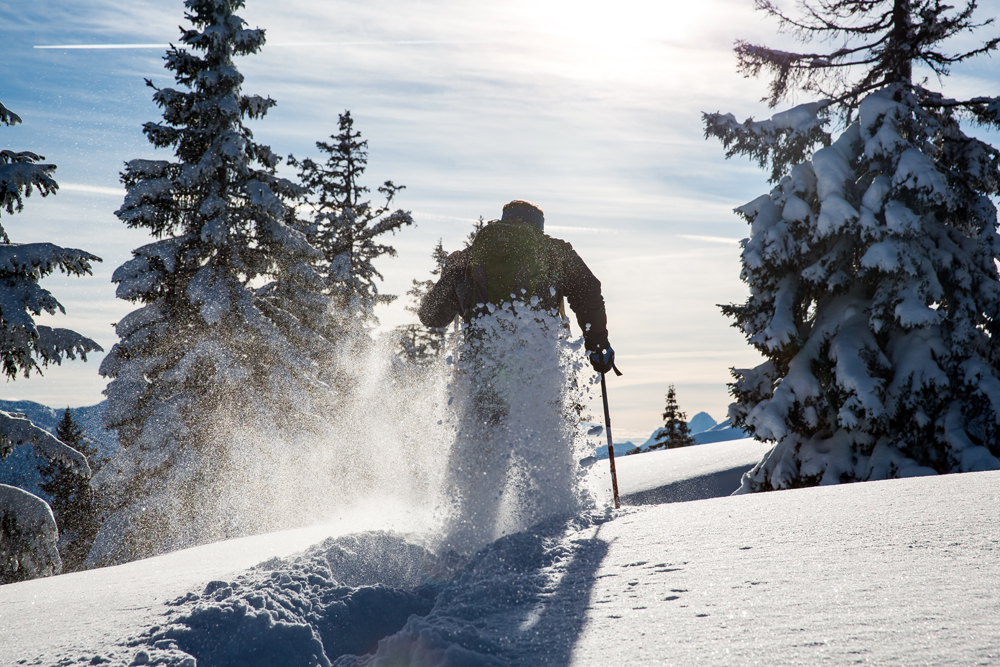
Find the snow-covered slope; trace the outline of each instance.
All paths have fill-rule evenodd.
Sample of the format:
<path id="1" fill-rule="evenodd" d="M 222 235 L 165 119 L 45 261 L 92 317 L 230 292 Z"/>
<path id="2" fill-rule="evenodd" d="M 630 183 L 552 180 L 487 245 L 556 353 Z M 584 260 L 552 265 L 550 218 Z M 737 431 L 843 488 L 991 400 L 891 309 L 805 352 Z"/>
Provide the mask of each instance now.
<path id="1" fill-rule="evenodd" d="M 747 439 L 747 433 L 740 429 L 730 426 L 728 422 L 723 422 L 705 430 L 693 433 L 693 438 L 698 445 Z M 633 455 L 649 451 L 651 446 L 655 444 L 658 434 L 662 429 L 656 428 L 645 441 L 637 445 L 631 441 L 615 442 L 615 448 L 616 458 L 625 455 Z M 604 444 L 596 447 L 595 456 L 599 459 L 608 459 L 608 446 Z M 633 452 L 638 448 L 641 452 Z M 698 413 L 702 415 L 708 416 L 704 413 Z"/>
<path id="2" fill-rule="evenodd" d="M 0 665 L 12 665 L 25 658 L 44 657 L 40 664 L 54 664 L 65 657 L 127 655 L 130 663 L 133 651 L 124 650 L 118 644 L 163 621 L 163 617 L 169 609 L 164 603 L 193 591 L 201 591 L 209 581 L 230 578 L 268 559 L 286 557 L 330 537 L 368 530 L 419 530 L 427 528 L 408 508 L 383 504 L 364 511 L 347 512 L 329 524 L 250 537 L 197 547 L 123 565 L 73 573 L 0 587 Z"/>
<path id="3" fill-rule="evenodd" d="M 588 591 L 587 622 L 574 642 L 570 664 L 600 666 L 613 664 L 744 665 L 874 664 L 923 665 L 997 664 L 1000 660 L 1000 638 L 995 621 L 1000 610 L 1000 515 L 997 511 L 1000 473 L 991 472 L 786 491 L 641 508 L 589 531 L 607 548 Z"/>
<path id="4" fill-rule="evenodd" d="M 694 434 L 693 436 L 697 444 L 703 444 L 742 439 L 747 437 L 747 433 L 741 429 L 733 427 L 726 421 L 704 431 Z"/>
<path id="5" fill-rule="evenodd" d="M 658 450 L 616 458 L 620 492 L 624 505 L 658 504 L 727 496 L 740 487 L 740 478 L 759 461 L 771 446 L 751 439 L 744 439 L 669 450 Z M 610 474 L 607 462 L 595 464 L 606 489 L 610 489 Z"/>
<path id="6" fill-rule="evenodd" d="M 95 405 L 70 408 L 75 422 L 83 429 L 84 435 L 105 457 L 109 456 L 118 449 L 117 439 L 114 432 L 106 430 L 101 426 L 101 419 L 107 406 L 107 399 Z M 24 413 L 34 424 L 55 435 L 58 423 L 63 416 L 65 408 L 53 408 L 31 401 L 18 401 L 0 400 L 0 410 Z"/>
<path id="7" fill-rule="evenodd" d="M 379 507 L 325 526 L 208 545 L 122 566 L 0 587 L 0 664 L 127 664 L 210 665 L 575 665 L 834 664 L 967 665 L 1000 662 L 1000 635 L 995 631 L 1000 604 L 1000 473 L 987 472 L 705 499 L 556 518 L 491 544 L 469 561 L 433 556 L 422 546 L 429 534 L 404 507 Z M 706 447 L 631 456 L 618 468 L 624 492 L 656 488 L 712 474 L 709 461 L 689 457 Z M 328 541 L 299 556 L 289 556 L 327 537 L 394 527 L 409 534 L 370 533 Z M 717 473 L 758 445 L 746 440 L 715 466 Z M 361 658 L 337 651 L 364 645 L 377 653 Z M 639 476 L 660 467 L 663 478 Z"/>

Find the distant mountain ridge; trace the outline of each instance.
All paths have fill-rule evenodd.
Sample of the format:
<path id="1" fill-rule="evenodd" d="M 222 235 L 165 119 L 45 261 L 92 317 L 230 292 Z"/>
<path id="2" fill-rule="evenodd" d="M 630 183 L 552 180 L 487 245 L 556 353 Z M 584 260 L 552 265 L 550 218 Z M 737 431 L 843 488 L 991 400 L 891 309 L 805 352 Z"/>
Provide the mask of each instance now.
<path id="1" fill-rule="evenodd" d="M 696 445 L 743 439 L 751 436 L 741 429 L 732 427 L 728 420 L 718 423 L 707 413 L 701 412 L 693 416 L 688 424 Z M 648 451 L 650 446 L 655 443 L 657 435 L 662 428 L 657 428 L 643 444 L 637 445 L 631 441 L 614 443 L 616 456 L 621 456 L 637 448 L 642 452 Z M 595 455 L 596 459 L 608 459 L 608 446 L 604 444 L 596 448 Z"/>
<path id="2" fill-rule="evenodd" d="M 697 444 L 706 444 L 725 441 L 741 439 L 751 437 L 749 434 L 741 429 L 731 426 L 728 421 L 724 421 L 707 430 L 692 434 Z"/>
<path id="3" fill-rule="evenodd" d="M 716 427 L 718 424 L 707 412 L 700 412 L 695 415 L 687 422 L 691 433 L 696 434 Z"/>
<path id="4" fill-rule="evenodd" d="M 42 479 L 38 471 L 39 462 L 31 446 L 22 446 L 16 448 L 12 454 L 0 462 L 0 483 L 15 486 L 43 498 L 48 501 L 52 499 L 40 490 L 39 485 Z M 107 404 L 106 400 L 96 405 L 76 408 L 70 407 L 74 419 L 82 428 L 85 436 L 104 458 L 110 457 L 119 448 L 114 432 L 104 430 L 101 426 L 101 420 Z M 55 436 L 58 423 L 62 418 L 65 408 L 56 409 L 30 401 L 16 401 L 0 400 L 0 410 L 24 414 L 36 425 Z"/>

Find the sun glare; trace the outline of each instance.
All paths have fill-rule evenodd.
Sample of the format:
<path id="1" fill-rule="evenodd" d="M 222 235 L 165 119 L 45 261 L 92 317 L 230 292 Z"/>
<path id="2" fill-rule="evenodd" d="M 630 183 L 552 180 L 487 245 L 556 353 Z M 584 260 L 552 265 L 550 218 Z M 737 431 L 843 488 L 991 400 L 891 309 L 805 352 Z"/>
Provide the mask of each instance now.
<path id="1" fill-rule="evenodd" d="M 717 2 L 651 2 L 647 0 L 626 0 L 613 4 L 591 0 L 545 0 L 524 6 L 524 21 L 542 42 L 539 46 L 565 51 L 581 74 L 588 77 L 600 77 L 612 74 L 616 77 L 641 78 L 649 74 L 651 69 L 663 67 L 663 49 L 678 45 L 695 45 L 695 35 L 710 22 L 714 9 L 718 9 Z"/>
<path id="2" fill-rule="evenodd" d="M 533 5 L 531 10 L 540 24 L 556 35 L 590 42 L 597 46 L 610 43 L 623 44 L 649 39 L 670 39 L 682 37 L 692 24 L 707 13 L 708 8 L 712 3 L 686 2 L 652 2 L 648 0 L 623 0 L 614 4 L 592 0 L 547 0 Z"/>

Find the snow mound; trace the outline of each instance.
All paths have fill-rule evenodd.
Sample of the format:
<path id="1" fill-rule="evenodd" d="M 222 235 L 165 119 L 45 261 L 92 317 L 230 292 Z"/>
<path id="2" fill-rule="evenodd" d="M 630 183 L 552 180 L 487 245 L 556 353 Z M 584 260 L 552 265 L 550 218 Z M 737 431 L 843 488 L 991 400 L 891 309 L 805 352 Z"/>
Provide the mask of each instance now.
<path id="1" fill-rule="evenodd" d="M 431 570 L 436 567 L 436 560 L 432 553 L 422 546 L 408 541 L 395 533 L 386 531 L 371 531 L 335 538 L 330 538 L 306 551 L 306 555 L 325 559 L 335 577 L 345 585 L 354 587 L 380 585 L 396 588 L 409 588 L 419 585 Z M 269 563 L 263 563 L 260 567 L 266 567 Z"/>
<path id="2" fill-rule="evenodd" d="M 748 438 L 742 440 L 713 443 L 698 446 L 648 452 L 617 459 L 617 471 L 622 503 L 626 505 L 644 505 L 691 501 L 730 495 L 740 488 L 742 476 L 751 470 L 771 448 L 771 444 Z M 611 476 L 603 466 L 597 473 L 603 478 Z"/>
<path id="3" fill-rule="evenodd" d="M 0 484 L 0 584 L 2 584 L 58 574 L 63 567 L 57 548 L 58 532 L 51 509 L 45 501 L 21 489 Z"/>
<path id="4" fill-rule="evenodd" d="M 423 584 L 419 569 L 435 561 L 429 551 L 394 533 L 370 532 L 327 540 L 294 559 L 271 559 L 231 581 L 210 581 L 200 594 L 190 593 L 169 603 L 181 612 L 168 626 L 150 628 L 144 648 L 151 662 L 179 666 L 192 657 L 201 665 L 224 667 L 249 665 L 330 666 L 328 655 L 364 654 L 375 650 L 378 640 L 402 627 L 411 614 L 428 614 L 440 589 L 434 582 Z"/>
<path id="5" fill-rule="evenodd" d="M 586 589 L 579 581 L 590 581 L 607 548 L 601 541 L 574 538 L 581 531 L 611 519 L 610 513 L 551 518 L 524 532 L 503 537 L 464 562 L 451 551 L 439 556 L 398 533 L 374 531 L 329 539 L 294 558 L 269 560 L 229 581 L 212 581 L 199 593 L 192 592 L 171 602 L 170 623 L 151 628 L 131 643 L 137 648 L 132 664 L 155 664 L 176 667 L 262 667 L 279 664 L 285 667 L 370 667 L 401 664 L 454 666 L 475 665 L 542 664 L 553 651 L 567 653 L 572 645 L 552 637 L 575 636 L 578 632 L 546 632 L 546 623 L 577 623 L 566 611 L 586 604 Z M 521 618 L 527 609 L 543 608 L 560 612 L 548 620 L 540 613 Z"/>

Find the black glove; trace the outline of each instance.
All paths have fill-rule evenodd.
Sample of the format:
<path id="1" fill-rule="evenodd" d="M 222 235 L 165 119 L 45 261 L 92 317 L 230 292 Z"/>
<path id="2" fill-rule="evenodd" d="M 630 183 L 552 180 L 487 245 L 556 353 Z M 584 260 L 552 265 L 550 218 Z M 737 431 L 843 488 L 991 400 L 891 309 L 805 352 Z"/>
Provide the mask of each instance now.
<path id="1" fill-rule="evenodd" d="M 589 353 L 588 357 L 594 369 L 600 373 L 608 373 L 614 368 L 614 351 L 606 338 L 602 339 L 585 341 L 585 346 Z"/>

